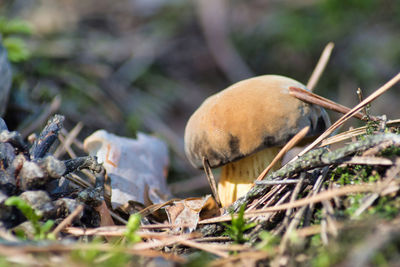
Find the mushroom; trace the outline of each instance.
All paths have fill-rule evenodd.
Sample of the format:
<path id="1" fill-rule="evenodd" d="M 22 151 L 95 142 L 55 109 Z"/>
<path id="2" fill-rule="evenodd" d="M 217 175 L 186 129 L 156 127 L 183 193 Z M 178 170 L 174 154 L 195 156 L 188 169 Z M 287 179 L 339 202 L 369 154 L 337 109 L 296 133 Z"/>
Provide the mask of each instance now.
<path id="1" fill-rule="evenodd" d="M 228 206 L 238 198 L 246 194 L 259 174 L 266 168 L 286 142 L 307 125 L 311 128 L 306 136 L 314 136 L 324 131 L 330 124 L 326 111 L 321 107 L 303 102 L 289 94 L 289 87 L 298 87 L 306 89 L 304 85 L 293 79 L 276 75 L 265 75 L 244 80 L 232 85 L 226 89 L 206 99 L 190 118 L 186 126 L 184 139 L 186 156 L 194 167 L 203 168 L 203 158 L 207 159 L 211 168 L 222 167 L 220 179 L 218 185 L 218 195 L 223 206 Z M 280 166 L 280 162 L 274 166 Z"/>

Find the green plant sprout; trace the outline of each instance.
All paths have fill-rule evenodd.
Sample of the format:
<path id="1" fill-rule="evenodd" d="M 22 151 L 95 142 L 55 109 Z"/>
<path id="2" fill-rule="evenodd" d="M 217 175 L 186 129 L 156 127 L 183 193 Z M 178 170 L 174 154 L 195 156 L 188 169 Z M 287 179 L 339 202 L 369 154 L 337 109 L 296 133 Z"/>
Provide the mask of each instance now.
<path id="1" fill-rule="evenodd" d="M 21 211 L 21 212 L 32 225 L 34 230 L 34 239 L 37 240 L 50 239 L 54 240 L 55 236 L 50 233 L 50 231 L 54 224 L 54 220 L 48 220 L 43 224 L 40 223 L 41 216 L 27 203 L 21 198 L 16 196 L 12 196 L 5 201 L 6 206 L 14 206 Z"/>
<path id="2" fill-rule="evenodd" d="M 244 217 L 244 215 L 245 205 L 242 205 L 236 217 L 235 217 L 233 211 L 231 214 L 232 218 L 231 223 L 231 225 L 225 224 L 226 223 L 222 224 L 226 227 L 224 234 L 229 236 L 235 243 L 240 244 L 244 243 L 244 242 L 248 241 L 248 239 L 244 237 L 244 232 L 249 229 L 254 227 L 257 223 L 247 223 Z"/>
<path id="3" fill-rule="evenodd" d="M 138 214 L 133 214 L 131 215 L 130 216 L 128 222 L 126 226 L 127 229 L 125 233 L 125 237 L 128 243 L 129 244 L 133 244 L 141 241 L 141 237 L 137 234 L 137 230 L 138 230 L 140 226 L 140 222 L 141 216 Z"/>

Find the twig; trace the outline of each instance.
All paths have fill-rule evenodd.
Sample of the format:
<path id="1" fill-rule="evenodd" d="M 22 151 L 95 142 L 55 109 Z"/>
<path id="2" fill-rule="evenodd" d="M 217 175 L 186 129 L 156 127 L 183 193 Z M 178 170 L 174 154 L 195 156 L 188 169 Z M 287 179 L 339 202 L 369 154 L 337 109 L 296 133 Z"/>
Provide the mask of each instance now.
<path id="1" fill-rule="evenodd" d="M 368 208 L 372 205 L 377 198 L 379 198 L 379 194 L 377 193 L 373 193 L 365 197 L 360 206 L 354 213 L 352 217 L 355 218 L 359 216 Z"/>
<path id="2" fill-rule="evenodd" d="M 175 244 L 181 240 L 192 239 L 200 237 L 198 233 L 182 234 L 177 235 L 169 234 L 165 232 L 154 232 L 142 231 L 138 231 L 135 233 L 142 238 L 154 240 L 151 242 L 143 242 L 135 244 L 134 249 L 137 250 L 152 249 Z M 110 227 L 100 227 L 91 229 L 87 229 L 72 227 L 68 227 L 64 229 L 64 232 L 76 236 L 95 236 L 118 237 L 125 236 L 127 230 L 126 227 L 118 226 L 112 226 Z"/>
<path id="3" fill-rule="evenodd" d="M 366 136 L 365 139 L 348 145 L 331 152 L 324 148 L 315 149 L 287 164 L 280 169 L 268 175 L 266 179 L 268 180 L 281 179 L 290 175 L 301 171 L 308 170 L 333 164 L 340 164 L 349 156 L 357 152 L 361 152 L 388 140 L 392 140 L 394 145 L 399 146 L 400 144 L 400 135 L 392 134 L 379 134 L 375 135 Z M 230 210 L 237 211 L 241 205 L 246 204 L 253 200 L 260 197 L 270 190 L 268 188 L 259 185 L 254 187 L 244 196 L 235 201 L 229 208 Z"/>
<path id="4" fill-rule="evenodd" d="M 215 249 L 215 247 L 210 248 L 210 247 L 203 243 L 200 244 L 196 242 L 188 240 L 180 240 L 179 243 L 186 246 L 191 247 L 205 251 L 211 253 L 220 257 L 226 258 L 230 255 L 226 252 L 220 251 Z"/>
<path id="5" fill-rule="evenodd" d="M 381 151 L 393 145 L 393 142 L 391 140 L 387 140 L 389 141 L 383 142 L 367 150 L 363 153 L 362 154 L 363 157 L 369 157 L 377 154 Z"/>
<path id="6" fill-rule="evenodd" d="M 292 192 L 288 191 L 281 197 L 279 199 L 274 205 L 275 207 L 280 205 L 286 201 L 288 197 L 292 194 L 290 193 Z M 277 212 L 265 215 L 262 216 L 264 220 L 264 221 L 269 220 L 270 220 L 276 215 L 280 212 L 279 211 Z M 262 210 L 268 208 L 268 207 L 266 204 L 265 206 L 260 209 Z"/>
<path id="7" fill-rule="evenodd" d="M 262 217 L 261 222 L 260 224 L 259 222 L 249 235 L 252 236 L 256 235 L 253 233 L 258 233 L 262 228 L 264 226 L 263 223 L 269 221 L 276 213 L 273 213 L 261 216 L 259 217 Z M 279 199 L 275 204 L 274 206 L 278 206 L 285 202 L 287 198 L 291 195 L 291 192 L 289 190 L 286 194 L 279 198 Z M 254 217 L 249 220 L 251 221 L 255 221 L 260 218 L 256 217 Z M 260 209 L 264 209 L 268 207 L 267 204 L 265 206 Z"/>
<path id="8" fill-rule="evenodd" d="M 366 165 L 382 165 L 389 166 L 393 165 L 393 162 L 389 159 L 381 157 L 365 156 L 355 156 L 348 160 L 343 162 L 342 164 L 347 165 L 347 164 Z"/>
<path id="9" fill-rule="evenodd" d="M 83 144 L 80 140 L 76 139 L 73 139 L 73 144 L 82 151 L 84 150 Z M 61 134 L 65 136 L 69 135 L 68 134 L 68 131 L 64 128 L 61 129 Z"/>
<path id="10" fill-rule="evenodd" d="M 308 226 L 303 228 L 297 229 L 297 231 L 296 232 L 299 237 L 306 237 L 314 235 L 320 233 L 321 229 L 321 225 L 311 225 L 313 226 Z M 339 229 L 343 228 L 345 226 L 343 223 L 337 222 L 336 224 L 336 228 Z"/>
<path id="11" fill-rule="evenodd" d="M 272 212 L 280 211 L 292 208 L 296 208 L 311 204 L 312 203 L 318 203 L 323 201 L 332 199 L 334 197 L 343 196 L 352 193 L 378 192 L 382 190 L 382 186 L 378 183 L 369 183 L 371 184 L 351 185 L 345 186 L 338 189 L 328 190 L 318 194 L 309 198 L 305 198 L 297 200 L 292 203 L 287 203 L 277 206 L 272 207 L 268 207 L 262 210 L 257 210 L 245 212 L 244 217 L 249 218 L 256 216 L 268 214 Z M 223 222 L 232 220 L 230 215 L 223 215 L 210 219 L 206 219 L 199 222 L 198 224 L 205 224 Z M 400 184 L 400 181 L 395 181 L 396 185 Z"/>
<path id="12" fill-rule="evenodd" d="M 337 222 L 336 222 L 334 214 L 335 212 L 330 201 L 323 201 L 322 203 L 326 212 L 327 225 L 328 227 L 329 233 L 335 237 L 338 235 L 338 229 Z"/>
<path id="13" fill-rule="evenodd" d="M 75 217 L 79 215 L 83 210 L 84 206 L 81 204 L 58 225 L 52 232 L 53 235 L 57 236 L 59 232 L 63 230 L 66 226 L 71 224 Z"/>
<path id="14" fill-rule="evenodd" d="M 168 205 L 174 204 L 172 203 L 175 201 L 180 201 L 180 199 L 176 198 L 174 198 L 159 204 L 154 204 L 147 207 L 139 211 L 139 214 L 144 217 L 145 217 Z"/>
<path id="15" fill-rule="evenodd" d="M 233 240 L 230 237 L 226 236 L 212 236 L 208 237 L 203 237 L 195 239 L 194 240 L 194 241 L 199 242 L 227 242 Z"/>
<path id="16" fill-rule="evenodd" d="M 259 181 L 263 180 L 265 176 L 280 159 L 292 148 L 301 140 L 305 137 L 308 132 L 310 128 L 309 126 L 306 126 L 292 138 L 290 140 L 279 152 L 272 161 L 267 167 L 258 177 L 255 181 Z"/>
<path id="17" fill-rule="evenodd" d="M 71 145 L 66 146 L 65 144 L 66 140 L 62 135 L 59 135 L 58 138 L 59 142 L 60 140 L 60 145 L 58 146 L 56 152 L 58 153 L 56 154 L 55 152 L 54 155 L 58 158 L 60 158 L 60 156 L 59 154 L 64 154 L 64 151 L 68 151 L 67 152 L 71 159 L 72 158 L 76 158 L 77 156 L 75 152 L 74 152 L 70 146 Z M 60 153 L 61 152 L 57 152 L 58 149 L 58 151 L 64 150 Z M 60 149 L 61 147 L 61 150 Z"/>
<path id="18" fill-rule="evenodd" d="M 325 47 L 315 68 L 308 82 L 307 83 L 307 88 L 312 91 L 315 87 L 319 80 L 329 60 L 332 51 L 334 47 L 334 43 L 330 42 Z"/>
<path id="19" fill-rule="evenodd" d="M 299 179 L 285 179 L 283 180 L 268 180 L 256 181 L 255 184 L 258 185 L 272 186 L 273 185 L 290 184 L 296 184 L 301 180 Z"/>
<path id="20" fill-rule="evenodd" d="M 67 233 L 78 236 L 87 235 L 101 235 L 112 234 L 121 233 L 126 231 L 126 226 L 103 226 L 105 227 L 89 228 L 85 228 L 87 229 L 75 227 L 66 227 L 64 230 L 65 233 Z M 140 230 L 149 230 L 154 229 L 158 230 L 163 229 L 167 229 L 181 227 L 185 227 L 190 226 L 190 224 L 184 223 L 180 224 L 158 224 L 142 225 L 140 226 Z"/>
<path id="21" fill-rule="evenodd" d="M 306 209 L 305 205 L 304 207 L 303 207 L 299 210 L 291 221 L 291 222 L 287 230 L 284 235 L 280 244 L 279 247 L 280 254 L 283 254 L 286 250 L 290 237 L 295 229 L 299 224 L 304 213 Z"/>
<path id="22" fill-rule="evenodd" d="M 276 207 L 270 207 L 263 210 L 255 210 L 244 214 L 251 217 L 257 215 L 275 211 L 283 210 L 300 207 L 313 203 L 317 203 L 326 200 L 328 200 L 336 196 L 343 196 L 352 193 L 359 193 L 381 191 L 381 185 L 374 183 L 370 183 L 372 184 L 352 185 L 346 186 L 336 189 L 324 191 L 312 197 L 300 199 L 291 203 L 286 203 Z M 400 181 L 396 182 L 400 184 Z"/>
<path id="23" fill-rule="evenodd" d="M 296 199 L 301 188 L 306 174 L 304 172 L 300 174 L 300 179 L 299 183 L 297 183 L 292 193 L 289 203 L 293 203 Z M 293 209 L 290 208 L 286 210 L 285 217 L 282 224 L 284 228 L 285 227 L 286 227 L 289 222 L 289 218 L 292 214 Z"/>
<path id="24" fill-rule="evenodd" d="M 203 167 L 206 174 L 207 179 L 213 194 L 217 204 L 220 208 L 222 206 L 221 203 L 218 193 L 216 182 L 215 178 L 214 177 L 210 166 L 207 158 L 203 157 Z"/>
<path id="25" fill-rule="evenodd" d="M 340 133 L 328 138 L 327 138 L 321 142 L 320 147 L 325 146 L 333 144 L 352 138 L 366 133 L 367 126 L 363 126 L 361 127 L 349 130 L 345 132 Z M 398 120 L 391 120 L 387 122 L 387 126 L 395 126 L 400 124 L 400 119 L 396 119 Z M 370 155 L 374 155 L 376 153 L 374 153 Z"/>
<path id="26" fill-rule="evenodd" d="M 10 256 L 15 255 L 19 255 L 29 253 L 46 253 L 53 252 L 64 253 L 68 253 L 75 250 L 96 250 L 108 252 L 122 252 L 127 253 L 133 255 L 138 255 L 148 257 L 162 257 L 169 260 L 180 263 L 186 262 L 183 258 L 172 254 L 168 254 L 153 250 L 136 250 L 131 248 L 117 247 L 115 245 L 105 244 L 70 244 L 66 245 L 60 244 L 54 244 L 42 246 L 33 245 L 15 246 L 9 246 L 0 244 L 0 255 Z"/>
<path id="27" fill-rule="evenodd" d="M 310 191 L 311 196 L 315 196 L 321 190 L 322 186 L 327 174 L 329 169 L 328 167 L 324 167 L 321 172 L 321 173 L 318 177 L 318 178 L 313 187 L 311 193 Z M 304 222 L 303 226 L 308 226 L 312 216 L 314 208 L 314 203 L 311 203 L 306 211 Z"/>
<path id="28" fill-rule="evenodd" d="M 322 211 L 322 217 L 320 225 L 321 225 L 321 233 L 320 231 L 321 236 L 321 240 L 324 246 L 328 245 L 328 241 L 327 226 L 327 213 L 325 208 L 323 206 Z"/>
<path id="29" fill-rule="evenodd" d="M 289 89 L 289 93 L 302 101 L 317 105 L 318 105 L 327 109 L 340 113 L 345 114 L 351 110 L 351 109 L 335 102 L 306 90 L 298 87 L 290 87 Z M 359 112 L 354 114 L 354 117 L 364 121 L 372 120 L 376 121 L 377 119 L 376 117 L 370 116 L 368 118 Z"/>
<path id="30" fill-rule="evenodd" d="M 63 161 L 65 165 L 66 169 L 65 174 L 67 174 L 73 172 L 77 170 L 88 169 L 94 172 L 99 173 L 103 170 L 103 166 L 97 162 L 97 161 L 96 157 L 92 156 L 83 156 L 85 157 L 80 157 Z"/>
<path id="31" fill-rule="evenodd" d="M 363 94 L 361 89 L 359 87 L 357 90 L 357 95 L 359 99 L 359 102 L 362 102 L 363 100 Z M 367 108 L 365 106 L 363 109 L 364 116 L 366 116 L 368 118 Z"/>
<path id="32" fill-rule="evenodd" d="M 263 206 L 269 206 L 274 199 L 274 197 L 280 194 L 286 187 L 286 185 L 276 185 L 278 186 L 273 186 L 265 195 L 259 198 L 252 204 L 246 209 L 247 211 L 255 209 L 255 208 L 269 199 L 271 199 Z"/>
<path id="33" fill-rule="evenodd" d="M 135 244 L 133 247 L 136 250 L 143 250 L 159 248 L 160 247 L 171 246 L 171 245 L 187 241 L 190 239 L 194 238 L 199 237 L 199 233 L 192 233 L 188 234 L 185 234 L 170 236 L 160 240 L 155 240 L 151 242 L 143 242 Z"/>
<path id="34" fill-rule="evenodd" d="M 65 118 L 61 115 L 56 115 L 49 119 L 46 125 L 40 134 L 39 137 L 34 143 L 30 150 L 30 153 L 31 159 L 34 159 L 43 157 L 48 151 L 54 142 L 57 138 L 59 132 L 62 127 L 63 122 Z"/>
<path id="35" fill-rule="evenodd" d="M 65 152 L 65 151 L 69 151 L 68 152 L 72 158 L 73 158 L 77 157 L 70 154 L 75 154 L 70 147 L 74 140 L 78 135 L 80 131 L 81 131 L 83 127 L 83 123 L 81 122 L 80 122 L 76 124 L 76 125 L 66 136 L 64 140 L 62 141 L 62 145 L 59 146 L 56 150 L 53 155 L 57 158 L 61 157 Z M 61 137 L 61 136 L 62 135 L 58 136 Z"/>
<path id="36" fill-rule="evenodd" d="M 91 184 L 83 179 L 79 176 L 73 173 L 68 173 L 70 174 L 65 175 L 65 178 L 79 186 L 83 188 L 86 188 L 91 187 Z"/>
<path id="37" fill-rule="evenodd" d="M 357 112 L 370 103 L 389 89 L 400 80 L 400 73 L 397 74 L 397 75 L 390 80 L 385 84 L 379 88 L 373 93 L 356 106 L 351 110 L 343 116 L 332 125 L 313 142 L 308 146 L 301 152 L 299 153 L 298 157 L 303 155 L 312 149 L 317 145 L 324 139 L 330 135 L 335 130 L 345 122 L 356 114 Z"/>
<path id="38" fill-rule="evenodd" d="M 359 127 L 361 128 L 352 129 L 348 130 L 348 131 L 337 134 L 322 141 L 320 145 L 318 146 L 322 147 L 330 145 L 341 142 L 346 140 L 355 138 L 356 137 L 366 133 L 366 127 Z"/>

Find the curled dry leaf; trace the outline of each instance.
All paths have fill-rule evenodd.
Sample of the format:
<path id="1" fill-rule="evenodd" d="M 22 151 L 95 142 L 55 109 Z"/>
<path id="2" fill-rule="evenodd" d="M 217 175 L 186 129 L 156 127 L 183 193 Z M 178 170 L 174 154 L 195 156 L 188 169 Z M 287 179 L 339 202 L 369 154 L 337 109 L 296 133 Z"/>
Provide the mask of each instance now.
<path id="1" fill-rule="evenodd" d="M 182 200 L 178 201 L 174 201 L 172 205 L 166 208 L 166 210 L 170 224 L 179 225 L 184 225 L 188 227 L 183 230 L 186 232 L 192 232 L 197 226 L 200 216 L 204 219 L 206 217 L 210 217 L 219 215 L 219 209 L 214 199 L 209 195 L 199 198 L 189 198 Z M 180 231 L 182 227 L 178 227 L 173 230 L 176 231 Z"/>
<path id="2" fill-rule="evenodd" d="M 112 194 L 111 198 L 112 206 L 114 209 L 122 205 L 131 200 L 145 204 L 152 204 L 146 202 L 159 203 L 164 202 L 170 195 L 166 182 L 167 167 L 169 163 L 167 145 L 162 141 L 155 137 L 140 133 L 137 134 L 137 139 L 133 139 L 122 137 L 109 133 L 104 130 L 100 130 L 85 139 L 84 144 L 84 148 L 91 156 L 97 156 L 98 162 L 103 164 L 111 181 Z"/>

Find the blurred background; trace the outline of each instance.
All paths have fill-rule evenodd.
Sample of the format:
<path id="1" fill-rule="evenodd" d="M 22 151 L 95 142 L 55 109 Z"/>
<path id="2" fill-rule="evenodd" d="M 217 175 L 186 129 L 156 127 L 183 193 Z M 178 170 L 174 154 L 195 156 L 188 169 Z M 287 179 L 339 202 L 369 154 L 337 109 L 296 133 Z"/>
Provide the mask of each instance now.
<path id="1" fill-rule="evenodd" d="M 133 137 L 138 130 L 158 135 L 169 144 L 171 155 L 171 167 L 169 177 L 174 193 L 186 193 L 207 188 L 202 172 L 194 170 L 185 159 L 183 148 L 183 136 L 185 124 L 189 117 L 205 98 L 239 80 L 262 74 L 280 74 L 307 83 L 322 51 L 328 42 L 334 42 L 335 46 L 330 62 L 315 89 L 316 93 L 350 107 L 359 103 L 356 91 L 359 86 L 366 97 L 400 71 L 400 1 L 382 0 L 299 0 L 295 1 L 281 0 L 120 0 L 116 1 L 98 0 L 15 0 L 0 2 L 1 25 L 15 19 L 26 22 L 29 28 L 16 34 L 18 41 L 7 45 L 9 50 L 16 49 L 20 52 L 12 59 L 14 75 L 12 87 L 6 111 L 3 115 L 10 129 L 23 131 L 27 135 L 41 115 L 58 112 L 66 116 L 65 128 L 69 130 L 79 122 L 84 124 L 79 136 L 81 141 L 95 130 L 103 128 L 120 135 Z M 399 99 L 400 89 L 398 84 L 372 104 L 371 113 L 377 115 L 385 114 L 392 120 L 400 117 Z M 330 113 L 333 122 L 340 115 Z M 3 39 L 11 33 L 3 29 Z M 360 126 L 360 122 L 352 121 L 351 125 Z"/>

